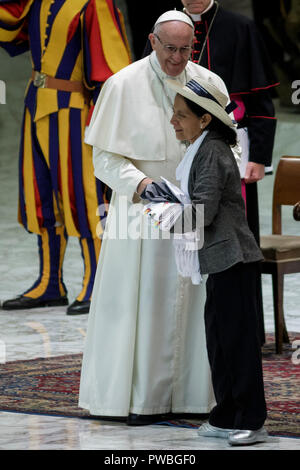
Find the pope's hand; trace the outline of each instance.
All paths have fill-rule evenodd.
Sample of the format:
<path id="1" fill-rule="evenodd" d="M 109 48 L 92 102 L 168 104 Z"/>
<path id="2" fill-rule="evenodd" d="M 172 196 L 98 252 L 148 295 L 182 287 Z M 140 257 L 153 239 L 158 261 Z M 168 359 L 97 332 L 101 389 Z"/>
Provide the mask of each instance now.
<path id="1" fill-rule="evenodd" d="M 137 188 L 137 192 L 140 196 L 142 194 L 147 185 L 153 183 L 153 180 L 147 177 L 143 179 L 139 184 Z"/>

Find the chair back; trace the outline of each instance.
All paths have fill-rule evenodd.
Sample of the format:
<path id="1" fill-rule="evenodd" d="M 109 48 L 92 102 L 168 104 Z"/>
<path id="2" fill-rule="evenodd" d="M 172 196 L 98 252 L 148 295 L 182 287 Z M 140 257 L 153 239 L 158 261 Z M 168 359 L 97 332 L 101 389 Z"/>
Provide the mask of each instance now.
<path id="1" fill-rule="evenodd" d="M 281 156 L 277 169 L 274 183 L 273 196 L 272 219 L 272 234 L 282 234 L 282 228 L 281 205 L 295 205 L 300 199 L 300 156 Z"/>

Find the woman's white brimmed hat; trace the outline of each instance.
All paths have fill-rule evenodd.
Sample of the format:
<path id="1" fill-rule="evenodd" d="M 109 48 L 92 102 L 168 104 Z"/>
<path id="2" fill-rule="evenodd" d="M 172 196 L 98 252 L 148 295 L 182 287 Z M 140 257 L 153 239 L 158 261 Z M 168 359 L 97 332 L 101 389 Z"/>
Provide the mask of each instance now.
<path id="1" fill-rule="evenodd" d="M 227 126 L 235 128 L 236 126 L 229 115 L 229 114 L 236 106 L 234 102 L 232 102 L 227 105 L 228 101 L 228 97 L 223 93 L 214 85 L 206 80 L 204 80 L 200 77 L 194 76 L 185 86 L 173 79 L 167 79 L 166 84 L 174 91 L 197 104 L 224 123 Z"/>

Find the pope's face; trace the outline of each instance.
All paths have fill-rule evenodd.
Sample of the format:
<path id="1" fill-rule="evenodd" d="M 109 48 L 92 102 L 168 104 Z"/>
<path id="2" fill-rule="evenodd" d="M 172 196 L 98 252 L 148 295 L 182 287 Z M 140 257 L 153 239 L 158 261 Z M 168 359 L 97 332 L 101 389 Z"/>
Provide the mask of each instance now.
<path id="1" fill-rule="evenodd" d="M 194 36 L 193 29 L 186 23 L 179 21 L 167 21 L 169 22 L 162 23 L 155 33 L 149 35 L 149 37 L 152 47 L 156 52 L 158 60 L 163 71 L 170 76 L 178 76 L 184 70 L 189 59 L 192 48 Z"/>
<path id="2" fill-rule="evenodd" d="M 183 5 L 188 11 L 191 14 L 200 14 L 207 8 L 210 3 L 211 0 L 181 0 Z"/>

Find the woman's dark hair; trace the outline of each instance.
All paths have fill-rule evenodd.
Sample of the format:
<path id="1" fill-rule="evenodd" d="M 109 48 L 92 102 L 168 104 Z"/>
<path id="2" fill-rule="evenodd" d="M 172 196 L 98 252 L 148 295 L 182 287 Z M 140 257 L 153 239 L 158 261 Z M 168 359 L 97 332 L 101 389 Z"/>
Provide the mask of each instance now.
<path id="1" fill-rule="evenodd" d="M 212 130 L 217 131 L 228 145 L 232 146 L 236 145 L 237 141 L 237 136 L 235 130 L 229 127 L 216 117 L 200 106 L 194 102 L 183 96 L 182 97 L 191 111 L 198 117 L 202 117 L 206 113 L 211 114 L 212 120 L 206 128 L 208 130 Z"/>

